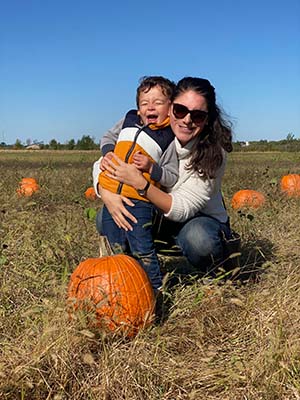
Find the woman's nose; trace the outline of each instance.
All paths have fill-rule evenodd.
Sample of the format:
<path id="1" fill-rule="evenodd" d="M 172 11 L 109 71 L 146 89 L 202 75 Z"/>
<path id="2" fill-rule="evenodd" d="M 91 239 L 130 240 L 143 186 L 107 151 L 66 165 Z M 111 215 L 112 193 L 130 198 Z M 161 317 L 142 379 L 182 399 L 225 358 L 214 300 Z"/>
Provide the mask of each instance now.
<path id="1" fill-rule="evenodd" d="M 192 124 L 192 122 L 191 117 L 189 112 L 183 119 L 183 121 L 187 124 Z"/>

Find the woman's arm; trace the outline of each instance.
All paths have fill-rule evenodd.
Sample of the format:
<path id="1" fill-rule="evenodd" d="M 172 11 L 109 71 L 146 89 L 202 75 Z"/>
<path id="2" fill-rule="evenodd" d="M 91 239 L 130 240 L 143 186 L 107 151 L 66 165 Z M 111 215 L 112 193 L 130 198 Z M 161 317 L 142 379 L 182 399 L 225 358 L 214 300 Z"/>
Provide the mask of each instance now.
<path id="1" fill-rule="evenodd" d="M 101 158 L 94 163 L 93 168 L 93 184 L 96 194 L 101 197 L 103 202 L 106 206 L 112 217 L 117 226 L 126 230 L 132 230 L 132 227 L 125 217 L 126 217 L 134 223 L 137 222 L 136 218 L 125 208 L 124 203 L 131 206 L 134 206 L 130 199 L 127 198 L 118 194 L 113 193 L 105 189 L 101 188 L 98 182 L 98 178 L 100 171 L 100 166 Z"/>
<path id="2" fill-rule="evenodd" d="M 164 213 L 166 217 L 174 221 L 183 222 L 196 215 L 199 211 L 203 210 L 212 199 L 217 194 L 220 189 L 221 180 L 224 169 L 223 165 L 218 172 L 218 178 L 205 180 L 191 171 L 185 171 L 181 185 L 177 186 L 171 193 L 166 193 L 151 184 L 145 196 Z M 118 165 L 110 160 L 109 169 L 110 177 L 119 181 L 130 185 L 137 189 L 144 189 L 147 182 L 141 173 L 134 165 L 125 163 L 114 155 L 114 158 Z"/>
<path id="3" fill-rule="evenodd" d="M 113 161 L 109 160 L 108 163 L 111 166 L 107 168 L 109 178 L 115 179 L 126 184 L 130 185 L 136 189 L 142 189 L 147 185 L 147 181 L 142 174 L 142 172 L 137 169 L 134 164 L 128 164 L 124 162 L 118 157 L 114 153 L 113 157 L 118 164 L 117 166 Z M 168 213 L 171 208 L 172 202 L 172 196 L 169 194 L 152 185 L 150 185 L 145 196 L 148 200 L 156 206 L 164 213 Z"/>

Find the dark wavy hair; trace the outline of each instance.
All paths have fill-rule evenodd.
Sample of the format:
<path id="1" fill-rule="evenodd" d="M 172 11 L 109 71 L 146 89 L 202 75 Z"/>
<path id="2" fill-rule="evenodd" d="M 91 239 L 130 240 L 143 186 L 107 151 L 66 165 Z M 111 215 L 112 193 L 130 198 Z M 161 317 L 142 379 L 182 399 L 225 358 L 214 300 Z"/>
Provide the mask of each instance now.
<path id="1" fill-rule="evenodd" d="M 138 89 L 137 87 L 136 96 L 136 102 L 138 109 L 139 107 L 139 99 L 141 92 L 147 92 L 152 88 L 156 86 L 160 86 L 164 95 L 171 100 L 173 96 L 174 92 L 176 86 L 174 82 L 164 77 L 160 76 L 145 76 L 140 79 Z"/>
<path id="2" fill-rule="evenodd" d="M 201 95 L 206 99 L 208 110 L 208 120 L 202 132 L 197 137 L 193 147 L 191 160 L 187 168 L 203 175 L 205 179 L 215 177 L 217 169 L 221 166 L 223 159 L 223 149 L 227 152 L 232 152 L 232 125 L 230 121 L 225 119 L 224 113 L 216 103 L 215 89 L 207 79 L 191 77 L 185 77 L 177 83 L 172 100 L 173 102 L 180 95 L 187 91 L 193 91 Z"/>

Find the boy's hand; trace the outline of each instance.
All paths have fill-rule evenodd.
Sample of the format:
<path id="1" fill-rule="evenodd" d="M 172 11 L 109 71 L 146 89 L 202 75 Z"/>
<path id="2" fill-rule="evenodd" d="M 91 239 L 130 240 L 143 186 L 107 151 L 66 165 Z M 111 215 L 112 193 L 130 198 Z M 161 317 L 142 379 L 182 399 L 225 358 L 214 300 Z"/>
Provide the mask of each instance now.
<path id="1" fill-rule="evenodd" d="M 107 165 L 107 160 L 111 160 L 112 158 L 113 152 L 109 152 L 104 156 L 103 157 L 100 163 L 100 167 L 101 171 L 103 171 L 107 169 L 108 163 Z"/>
<path id="2" fill-rule="evenodd" d="M 133 157 L 133 163 L 140 171 L 151 173 L 152 168 L 153 164 L 147 156 L 138 151 L 138 152 L 135 153 Z"/>

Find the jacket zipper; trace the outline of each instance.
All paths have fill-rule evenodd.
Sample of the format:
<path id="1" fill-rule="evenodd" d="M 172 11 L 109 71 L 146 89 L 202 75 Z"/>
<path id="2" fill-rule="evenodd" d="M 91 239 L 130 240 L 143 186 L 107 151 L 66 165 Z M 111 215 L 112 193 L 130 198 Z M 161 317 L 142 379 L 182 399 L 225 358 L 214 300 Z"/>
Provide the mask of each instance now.
<path id="1" fill-rule="evenodd" d="M 145 127 L 149 126 L 147 125 L 143 125 L 145 126 L 140 127 L 136 133 L 133 141 L 132 144 L 129 149 L 125 157 L 125 163 L 128 163 L 129 158 L 131 154 L 132 154 L 136 144 L 137 139 L 139 135 Z M 124 183 L 120 182 L 117 189 L 117 194 L 121 194 L 121 193 L 123 186 Z"/>

